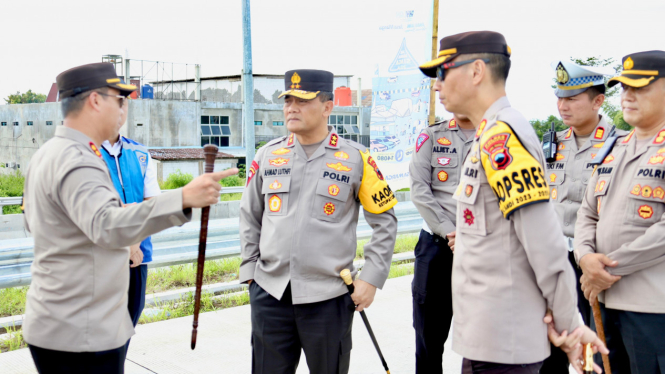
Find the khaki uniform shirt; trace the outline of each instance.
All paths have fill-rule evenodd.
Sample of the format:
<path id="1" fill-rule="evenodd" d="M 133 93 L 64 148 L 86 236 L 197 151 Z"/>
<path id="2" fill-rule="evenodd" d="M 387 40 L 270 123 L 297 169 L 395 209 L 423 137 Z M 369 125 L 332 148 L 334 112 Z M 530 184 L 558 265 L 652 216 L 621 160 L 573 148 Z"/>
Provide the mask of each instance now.
<path id="1" fill-rule="evenodd" d="M 444 237 L 455 230 L 456 201 L 452 197 L 459 183 L 463 161 L 470 149 L 474 137 L 466 138 L 454 119 L 432 125 L 424 130 L 418 137 L 416 143 L 416 151 L 412 157 L 409 168 L 411 180 L 411 199 L 423 218 L 430 231 L 439 236 Z"/>
<path id="2" fill-rule="evenodd" d="M 665 313 L 665 128 L 644 146 L 637 150 L 634 131 L 624 137 L 618 139 L 612 151 L 598 168 L 591 179 L 577 219 L 575 242 L 575 254 L 578 262 L 585 255 L 591 253 L 602 253 L 619 263 L 615 268 L 606 267 L 607 272 L 623 277 L 598 296 L 607 308 L 646 313 Z"/>
<path id="3" fill-rule="evenodd" d="M 604 143 L 612 128 L 601 115 L 600 121 L 586 142 L 579 149 L 572 128 L 557 133 L 558 144 L 557 161 L 546 164 L 546 177 L 550 187 L 550 198 L 553 203 L 565 236 L 570 238 L 574 237 L 574 230 L 578 212 L 593 169 L 591 163 Z M 622 135 L 626 134 L 621 130 L 616 130 L 617 134 Z"/>
<path id="4" fill-rule="evenodd" d="M 367 222 L 373 229 L 372 237 L 364 249 L 366 263 L 359 278 L 381 289 L 388 275 L 396 237 L 397 221 L 392 207 L 398 202 L 366 147 L 357 143 L 343 139 L 332 130 L 326 139 L 309 159 L 294 134 L 274 140 L 260 149 L 248 172 L 247 186 L 240 203 L 240 235 L 242 258 L 239 277 L 241 283 L 253 279 L 272 296 L 280 300 L 290 281 L 293 304 L 312 303 L 330 299 L 349 292 L 338 274 L 347 267 L 356 275 L 353 266 L 357 246 L 356 231 L 360 205 L 362 204 Z"/>
<path id="5" fill-rule="evenodd" d="M 452 279 L 454 322 L 453 349 L 465 358 L 476 360 L 510 364 L 537 363 L 550 355 L 550 346 L 543 318 L 548 308 L 552 310 L 557 331 L 572 331 L 579 325 L 574 271 L 568 260 L 567 248 L 553 205 L 549 201 L 549 191 L 545 177 L 544 157 L 540 144 L 532 127 L 526 119 L 509 105 L 507 98 L 503 97 L 495 102 L 487 111 L 478 129 L 474 142 L 463 166 L 463 174 L 454 198 L 458 199 L 457 216 L 457 236 Z"/>
<path id="6" fill-rule="evenodd" d="M 129 262 L 129 245 L 138 243 L 148 236 L 169 227 L 187 222 L 192 215 L 182 213 L 182 190 L 174 190 L 137 205 L 124 208 L 110 178 L 106 164 L 90 139 L 81 132 L 58 125 L 54 137 L 43 145 L 33 156 L 26 175 L 24 201 L 25 225 L 34 236 L 34 259 L 31 267 L 32 281 L 28 292 L 23 330 L 25 340 L 31 345 L 53 350 L 73 352 L 105 351 L 123 346 L 134 332 L 128 312 Z"/>

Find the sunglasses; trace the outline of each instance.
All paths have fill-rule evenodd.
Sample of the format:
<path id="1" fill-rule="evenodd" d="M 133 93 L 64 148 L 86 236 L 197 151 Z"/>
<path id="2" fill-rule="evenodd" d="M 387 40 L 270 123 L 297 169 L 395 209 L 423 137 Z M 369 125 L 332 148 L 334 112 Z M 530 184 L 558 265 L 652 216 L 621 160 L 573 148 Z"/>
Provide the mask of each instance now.
<path id="1" fill-rule="evenodd" d="M 460 66 L 474 62 L 478 60 L 482 61 L 486 63 L 489 63 L 490 59 L 472 59 L 474 60 L 469 60 L 461 61 L 457 62 L 445 63 L 437 67 L 436 72 L 437 80 L 443 81 L 445 78 L 445 71 L 449 69 L 460 67 Z"/>
<path id="2" fill-rule="evenodd" d="M 96 92 L 100 95 L 109 97 L 113 97 L 118 98 L 118 102 L 120 107 L 122 108 L 124 104 L 127 99 L 127 97 L 122 95 L 113 95 L 107 94 L 100 92 Z"/>

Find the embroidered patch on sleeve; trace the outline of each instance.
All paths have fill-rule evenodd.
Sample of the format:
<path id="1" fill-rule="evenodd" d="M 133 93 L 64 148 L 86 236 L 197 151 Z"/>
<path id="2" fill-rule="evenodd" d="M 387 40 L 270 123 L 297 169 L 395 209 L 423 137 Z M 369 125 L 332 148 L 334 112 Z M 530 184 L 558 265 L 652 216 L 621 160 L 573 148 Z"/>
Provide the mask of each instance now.
<path id="1" fill-rule="evenodd" d="M 481 151 L 481 161 L 489 183 L 498 199 L 500 211 L 507 220 L 514 211 L 530 204 L 549 201 L 550 193 L 541 165 L 529 152 L 519 140 L 510 126 L 498 120 L 496 125 L 487 130 L 480 138 Z"/>
<path id="2" fill-rule="evenodd" d="M 369 149 L 364 152 L 360 152 L 363 160 L 363 176 L 358 195 L 359 199 L 365 210 L 371 213 L 379 214 L 387 211 L 396 205 L 397 201 L 393 193 L 376 163 L 370 155 Z"/>
<path id="3" fill-rule="evenodd" d="M 247 185 L 249 185 L 249 184 L 258 171 L 259 169 L 259 164 L 254 160 L 251 165 L 247 173 Z"/>
<path id="4" fill-rule="evenodd" d="M 415 148 L 416 146 L 416 152 L 418 152 L 422 146 L 429 138 L 429 137 L 426 133 L 422 133 L 417 137 Z"/>

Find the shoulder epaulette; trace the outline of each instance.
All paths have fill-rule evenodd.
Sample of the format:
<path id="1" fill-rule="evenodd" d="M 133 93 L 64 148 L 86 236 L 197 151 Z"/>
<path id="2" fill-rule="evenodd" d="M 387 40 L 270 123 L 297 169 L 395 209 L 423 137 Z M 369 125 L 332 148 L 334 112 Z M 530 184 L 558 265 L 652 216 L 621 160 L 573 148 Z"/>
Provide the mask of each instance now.
<path id="1" fill-rule="evenodd" d="M 355 141 L 347 139 L 343 139 L 347 145 L 348 145 L 359 150 L 361 152 L 365 152 L 366 149 L 367 151 L 367 147 Z"/>
<path id="2" fill-rule="evenodd" d="M 281 141 L 286 140 L 287 137 L 286 136 L 282 136 L 271 140 L 266 144 L 266 146 L 270 146 L 276 144 Z"/>

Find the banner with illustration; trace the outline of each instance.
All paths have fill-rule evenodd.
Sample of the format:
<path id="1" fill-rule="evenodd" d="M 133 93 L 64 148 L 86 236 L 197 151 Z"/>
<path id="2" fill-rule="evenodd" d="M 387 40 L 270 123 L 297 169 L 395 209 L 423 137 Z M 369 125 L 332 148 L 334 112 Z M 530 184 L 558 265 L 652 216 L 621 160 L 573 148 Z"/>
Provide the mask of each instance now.
<path id="1" fill-rule="evenodd" d="M 419 132 L 427 126 L 430 96 L 430 79 L 423 75 L 417 66 L 431 59 L 433 0 L 412 0 L 399 5 L 382 8 L 383 17 L 379 17 L 382 52 L 377 56 L 372 84 L 372 105 L 370 127 L 370 148 L 372 156 L 377 162 L 383 174 L 393 190 L 410 187 L 408 166 L 415 147 L 415 142 Z"/>

